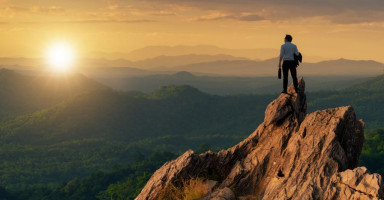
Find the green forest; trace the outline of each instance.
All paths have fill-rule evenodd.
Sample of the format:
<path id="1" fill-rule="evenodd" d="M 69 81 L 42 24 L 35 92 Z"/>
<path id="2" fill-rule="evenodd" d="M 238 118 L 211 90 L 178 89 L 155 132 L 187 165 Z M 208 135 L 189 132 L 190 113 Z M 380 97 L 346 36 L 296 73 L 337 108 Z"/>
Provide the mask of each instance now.
<path id="1" fill-rule="evenodd" d="M 0 74 L 0 94 L 2 98 L 0 105 L 1 112 L 0 117 L 0 199 L 18 200 L 32 199 L 133 199 L 138 193 L 154 171 L 167 161 L 175 158 L 188 149 L 203 152 L 210 149 L 214 151 L 230 147 L 247 137 L 263 121 L 265 108 L 278 94 L 253 94 L 218 96 L 205 93 L 187 85 L 177 85 L 165 86 L 149 93 L 136 91 L 126 92 L 116 91 L 85 77 L 80 75 L 54 80 L 43 77 L 24 76 L 11 71 L 3 70 Z M 383 119 L 384 103 L 384 76 L 379 76 L 345 89 L 307 93 L 309 112 L 338 106 L 353 105 L 358 117 L 366 122 L 365 143 L 361 157 L 360 164 L 368 167 L 370 171 L 384 174 L 384 123 Z"/>

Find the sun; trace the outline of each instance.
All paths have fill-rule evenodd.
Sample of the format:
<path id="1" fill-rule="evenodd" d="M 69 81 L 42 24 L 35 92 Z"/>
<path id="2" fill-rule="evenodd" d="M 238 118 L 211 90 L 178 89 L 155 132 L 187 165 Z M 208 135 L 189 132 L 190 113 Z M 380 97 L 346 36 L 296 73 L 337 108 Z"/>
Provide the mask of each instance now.
<path id="1" fill-rule="evenodd" d="M 48 49 L 47 47 L 45 58 L 46 56 L 46 61 L 49 66 L 53 71 L 62 73 L 69 72 L 72 67 L 73 67 L 75 59 L 75 51 L 73 47 L 70 43 L 61 41 L 57 42 L 55 42 L 49 45 Z"/>

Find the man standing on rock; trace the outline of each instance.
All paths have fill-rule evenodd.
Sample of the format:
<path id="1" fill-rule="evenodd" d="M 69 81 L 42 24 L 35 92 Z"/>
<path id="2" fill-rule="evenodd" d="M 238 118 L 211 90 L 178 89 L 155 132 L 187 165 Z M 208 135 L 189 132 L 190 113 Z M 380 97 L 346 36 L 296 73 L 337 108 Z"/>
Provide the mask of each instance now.
<path id="1" fill-rule="evenodd" d="M 288 71 L 292 72 L 291 73 L 292 78 L 296 93 L 298 92 L 298 84 L 296 67 L 297 67 L 294 54 L 297 56 L 299 55 L 299 52 L 296 45 L 291 43 L 292 41 L 292 36 L 287 34 L 284 39 L 285 43 L 281 47 L 279 63 L 279 69 L 281 69 L 281 65 L 282 63 L 283 72 L 283 91 L 280 93 L 287 93 L 288 77 Z"/>

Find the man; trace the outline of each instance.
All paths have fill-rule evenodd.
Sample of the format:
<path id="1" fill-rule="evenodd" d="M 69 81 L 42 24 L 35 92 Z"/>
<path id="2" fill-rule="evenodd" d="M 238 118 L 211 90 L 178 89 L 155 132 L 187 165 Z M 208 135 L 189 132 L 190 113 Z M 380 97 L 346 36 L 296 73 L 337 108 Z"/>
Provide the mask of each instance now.
<path id="1" fill-rule="evenodd" d="M 292 78 L 296 93 L 298 93 L 298 88 L 297 73 L 296 68 L 297 66 L 295 61 L 294 54 L 298 56 L 299 52 L 296 45 L 292 44 L 292 36 L 287 34 L 285 38 L 284 39 L 285 43 L 281 47 L 279 63 L 279 69 L 281 69 L 281 65 L 282 63 L 283 72 L 283 91 L 280 93 L 287 93 L 288 77 L 288 71 L 292 72 L 291 73 Z"/>

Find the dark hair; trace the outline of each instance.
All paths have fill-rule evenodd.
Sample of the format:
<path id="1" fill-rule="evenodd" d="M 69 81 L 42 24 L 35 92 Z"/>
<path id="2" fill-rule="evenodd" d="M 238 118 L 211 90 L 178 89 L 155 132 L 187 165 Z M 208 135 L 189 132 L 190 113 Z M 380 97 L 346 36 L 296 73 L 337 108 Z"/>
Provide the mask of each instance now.
<path id="1" fill-rule="evenodd" d="M 285 39 L 289 42 L 293 41 L 292 40 L 292 36 L 288 34 L 285 36 Z"/>

